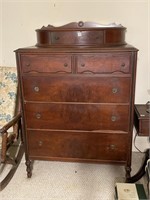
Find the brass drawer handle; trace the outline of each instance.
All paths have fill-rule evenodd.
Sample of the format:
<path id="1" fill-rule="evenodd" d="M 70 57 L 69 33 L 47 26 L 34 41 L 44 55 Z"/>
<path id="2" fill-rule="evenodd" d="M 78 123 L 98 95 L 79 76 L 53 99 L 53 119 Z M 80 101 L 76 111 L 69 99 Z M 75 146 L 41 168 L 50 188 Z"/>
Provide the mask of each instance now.
<path id="1" fill-rule="evenodd" d="M 60 38 L 61 37 L 55 36 L 55 40 L 59 40 Z"/>
<path id="2" fill-rule="evenodd" d="M 66 63 L 65 62 L 64 67 L 68 67 L 68 64 Z"/>
<path id="3" fill-rule="evenodd" d="M 115 122 L 117 118 L 116 116 L 112 116 L 111 119 L 112 122 Z"/>
<path id="4" fill-rule="evenodd" d="M 39 146 L 42 146 L 43 144 L 42 140 L 41 142 L 40 140 L 38 143 Z"/>
<path id="5" fill-rule="evenodd" d="M 85 67 L 85 64 L 83 63 L 82 62 L 81 67 Z"/>
<path id="6" fill-rule="evenodd" d="M 40 90 L 38 86 L 35 86 L 34 89 L 35 92 L 39 92 L 39 90 Z"/>
<path id="7" fill-rule="evenodd" d="M 113 94 L 115 94 L 119 91 L 118 90 L 117 88 L 113 88 L 112 91 Z"/>
<path id="8" fill-rule="evenodd" d="M 30 63 L 26 63 L 26 66 L 29 67 L 30 65 Z"/>
<path id="9" fill-rule="evenodd" d="M 126 66 L 125 63 L 122 63 L 121 66 L 123 68 Z"/>
<path id="10" fill-rule="evenodd" d="M 37 113 L 36 116 L 37 119 L 40 119 L 41 118 L 41 114 L 39 113 Z"/>
<path id="11" fill-rule="evenodd" d="M 107 149 L 109 150 L 113 150 L 117 149 L 116 146 L 117 145 L 112 144 L 108 146 Z"/>

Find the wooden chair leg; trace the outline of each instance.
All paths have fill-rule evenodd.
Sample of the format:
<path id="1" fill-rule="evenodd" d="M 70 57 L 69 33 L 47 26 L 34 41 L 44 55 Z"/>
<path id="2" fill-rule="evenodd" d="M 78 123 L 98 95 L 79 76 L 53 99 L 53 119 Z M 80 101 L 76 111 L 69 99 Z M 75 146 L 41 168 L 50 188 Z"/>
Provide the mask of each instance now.
<path id="1" fill-rule="evenodd" d="M 8 132 L 6 131 L 2 136 L 2 144 L 1 157 L 1 163 L 5 162 L 6 158 L 7 142 L 7 140 Z"/>

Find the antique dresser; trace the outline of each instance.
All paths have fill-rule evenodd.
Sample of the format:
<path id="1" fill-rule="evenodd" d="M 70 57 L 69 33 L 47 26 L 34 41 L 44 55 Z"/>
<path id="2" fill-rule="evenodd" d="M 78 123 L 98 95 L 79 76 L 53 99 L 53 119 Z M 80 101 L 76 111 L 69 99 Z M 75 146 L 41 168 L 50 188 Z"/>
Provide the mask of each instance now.
<path id="1" fill-rule="evenodd" d="M 104 26 L 94 23 L 81 21 L 77 23 L 74 22 L 60 27 L 49 26 L 36 30 L 37 36 L 37 45 L 27 48 L 21 48 L 15 51 L 16 55 L 20 89 L 23 121 L 23 137 L 24 141 L 27 170 L 27 176 L 31 178 L 32 172 L 32 160 L 44 160 L 67 161 L 80 162 L 103 163 L 124 165 L 126 172 L 126 178 L 130 177 L 131 165 L 132 137 L 134 104 L 135 83 L 137 54 L 137 49 L 125 43 L 125 36 L 126 28 L 120 25 L 113 24 Z"/>

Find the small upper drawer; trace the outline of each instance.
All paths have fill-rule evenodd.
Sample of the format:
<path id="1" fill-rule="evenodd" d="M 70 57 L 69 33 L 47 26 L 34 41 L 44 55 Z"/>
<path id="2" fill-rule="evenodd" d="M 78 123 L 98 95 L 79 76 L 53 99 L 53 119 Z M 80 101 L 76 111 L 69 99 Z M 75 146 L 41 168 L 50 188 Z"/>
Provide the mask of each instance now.
<path id="1" fill-rule="evenodd" d="M 47 55 L 38 54 L 34 55 L 23 55 L 21 56 L 22 66 L 22 71 L 23 73 L 38 72 L 38 73 L 41 72 L 58 73 L 71 73 L 72 69 L 71 64 L 71 56 L 69 55 Z"/>
<path id="2" fill-rule="evenodd" d="M 122 53 L 124 54 L 118 53 L 100 53 L 98 54 L 93 54 L 81 55 L 76 57 L 77 61 L 77 72 L 80 73 L 113 73 L 117 72 L 122 73 L 130 73 L 130 66 L 131 54 L 129 53 Z"/>
<path id="3" fill-rule="evenodd" d="M 52 32 L 51 35 L 52 44 L 54 45 L 54 44 L 58 45 L 62 44 L 67 45 L 80 45 L 97 44 L 102 44 L 103 42 L 103 31 L 67 31 L 69 32 L 65 31 L 67 32 Z"/>

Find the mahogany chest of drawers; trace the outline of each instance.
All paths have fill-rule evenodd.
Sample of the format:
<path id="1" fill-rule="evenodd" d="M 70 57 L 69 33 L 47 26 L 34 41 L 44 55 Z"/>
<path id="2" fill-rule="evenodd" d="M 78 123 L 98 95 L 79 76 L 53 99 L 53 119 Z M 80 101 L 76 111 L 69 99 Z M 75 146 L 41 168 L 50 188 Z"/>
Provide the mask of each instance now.
<path id="1" fill-rule="evenodd" d="M 134 98 L 136 69 L 137 49 L 129 45 L 125 44 L 124 37 L 125 28 L 121 27 L 107 28 L 98 27 L 94 24 L 78 23 L 72 23 L 63 27 L 58 28 L 50 26 L 37 30 L 38 42 L 36 46 L 28 48 L 21 48 L 16 50 L 16 54 L 21 95 L 21 99 L 24 129 L 23 134 L 25 149 L 27 172 L 28 177 L 31 177 L 31 160 L 47 160 L 70 161 L 101 163 L 110 163 L 124 165 L 126 170 L 126 177 L 130 177 L 131 165 L 132 133 L 133 125 Z"/>

